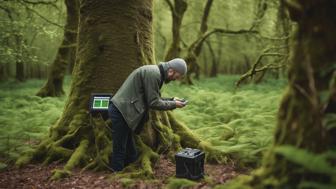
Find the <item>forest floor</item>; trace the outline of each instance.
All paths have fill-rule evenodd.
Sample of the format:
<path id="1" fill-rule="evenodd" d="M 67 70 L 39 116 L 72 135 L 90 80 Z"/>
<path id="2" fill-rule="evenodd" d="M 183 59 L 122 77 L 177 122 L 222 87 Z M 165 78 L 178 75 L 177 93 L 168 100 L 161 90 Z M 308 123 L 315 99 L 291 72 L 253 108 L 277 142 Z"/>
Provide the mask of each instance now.
<path id="1" fill-rule="evenodd" d="M 30 164 L 22 168 L 8 168 L 6 171 L 0 172 L 0 188 L 13 189 L 19 188 L 40 189 L 67 188 L 82 189 L 96 188 L 94 189 L 114 188 L 112 189 L 127 188 L 145 189 L 150 188 L 179 188 L 183 186 L 183 184 L 174 184 L 170 179 L 174 177 L 175 173 L 175 165 L 165 157 L 161 156 L 154 168 L 154 174 L 155 180 L 134 180 L 112 179 L 115 173 L 107 172 L 96 172 L 88 171 L 82 172 L 78 169 L 74 170 L 72 176 L 56 181 L 51 181 L 50 179 L 53 170 L 58 168 L 61 169 L 63 165 L 54 163 L 46 166 L 39 164 Z M 215 185 L 222 184 L 235 177 L 242 174 L 248 174 L 249 170 L 237 169 L 233 164 L 229 165 L 217 165 L 205 164 L 204 168 L 205 168 L 206 179 L 202 179 L 191 184 L 187 182 L 185 183 L 183 188 L 195 188 L 200 189 L 211 188 Z"/>
<path id="2" fill-rule="evenodd" d="M 181 188 L 182 184 L 198 188 L 211 188 L 215 185 L 223 183 L 239 175 L 248 173 L 249 171 L 239 169 L 233 165 L 205 165 L 206 178 L 192 184 L 189 180 L 174 179 L 175 165 L 164 158 L 160 159 L 155 167 L 155 180 L 146 181 L 140 180 L 136 181 L 124 178 L 112 180 L 110 179 L 115 174 L 99 172 L 86 172 L 80 173 L 80 170 L 74 170 L 71 177 L 58 181 L 49 181 L 53 170 L 65 165 L 53 164 L 47 166 L 37 165 L 29 165 L 21 169 L 17 169 L 10 167 L 24 152 L 31 151 L 48 133 L 49 128 L 53 125 L 62 114 L 67 96 L 52 98 L 42 98 L 35 96 L 36 92 L 42 86 L 45 81 L 41 80 L 30 80 L 24 83 L 10 82 L 0 82 L 0 188 L 114 188 Z M 261 164 L 262 156 L 272 142 L 278 107 L 282 92 L 286 85 L 286 81 L 270 79 L 258 85 L 248 84 L 236 89 L 234 85 L 239 76 L 220 76 L 216 78 L 208 78 L 198 81 L 192 86 L 183 86 L 176 84 L 164 86 L 162 90 L 164 98 L 174 96 L 188 99 L 189 103 L 186 108 L 174 110 L 174 116 L 192 130 L 199 137 L 217 149 L 229 154 L 234 154 L 240 166 L 250 166 L 257 167 Z M 71 78 L 67 78 L 64 83 L 65 90 L 68 95 Z"/>

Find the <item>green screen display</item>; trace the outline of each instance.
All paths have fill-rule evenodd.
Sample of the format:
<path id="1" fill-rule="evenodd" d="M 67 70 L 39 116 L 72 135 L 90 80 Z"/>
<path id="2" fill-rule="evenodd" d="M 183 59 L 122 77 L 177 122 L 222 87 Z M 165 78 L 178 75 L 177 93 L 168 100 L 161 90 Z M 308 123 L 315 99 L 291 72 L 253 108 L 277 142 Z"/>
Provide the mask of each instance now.
<path id="1" fill-rule="evenodd" d="M 109 101 L 110 98 L 108 97 L 94 97 L 93 104 L 93 109 L 108 109 Z"/>
<path id="2" fill-rule="evenodd" d="M 108 109 L 109 101 L 107 100 L 103 100 L 102 103 L 102 107 L 107 107 Z"/>

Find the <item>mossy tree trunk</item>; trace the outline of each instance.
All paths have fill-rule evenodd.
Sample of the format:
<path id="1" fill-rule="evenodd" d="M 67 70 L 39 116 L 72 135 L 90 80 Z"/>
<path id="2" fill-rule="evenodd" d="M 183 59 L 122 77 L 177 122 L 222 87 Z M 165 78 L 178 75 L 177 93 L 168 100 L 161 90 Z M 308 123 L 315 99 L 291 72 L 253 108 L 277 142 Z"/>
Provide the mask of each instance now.
<path id="1" fill-rule="evenodd" d="M 51 96 L 51 97 L 64 95 L 63 84 L 64 77 L 69 66 L 70 70 L 74 64 L 76 55 L 77 38 L 79 15 L 78 4 L 78 0 L 65 0 L 66 9 L 67 15 L 66 24 L 64 30 L 64 34 L 62 43 L 59 48 L 56 57 L 54 61 L 50 66 L 47 80 L 43 87 L 38 91 L 36 95 L 43 97 Z"/>
<path id="2" fill-rule="evenodd" d="M 82 0 L 80 6 L 80 18 L 77 63 L 74 69 L 71 89 L 61 118 L 52 126 L 48 137 L 42 141 L 34 152 L 18 160 L 16 165 L 23 165 L 28 162 L 33 161 L 48 163 L 55 161 L 62 161 L 66 163 L 64 170 L 57 170 L 54 175 L 54 179 L 69 175 L 71 170 L 76 166 L 96 170 L 107 169 L 107 165 L 112 149 L 111 132 L 104 121 L 98 117 L 91 120 L 88 111 L 89 95 L 94 92 L 110 92 L 115 93 L 129 74 L 135 69 L 140 66 L 153 63 L 152 8 L 152 0 L 125 0 L 117 2 L 106 0 Z M 153 177 L 152 167 L 158 158 L 160 154 L 164 153 L 171 157 L 181 146 L 193 147 L 202 149 L 206 152 L 208 161 L 223 162 L 227 158 L 225 154 L 216 150 L 193 134 L 189 129 L 175 119 L 170 112 L 150 111 L 150 120 L 146 125 L 141 135 L 136 136 L 136 143 L 140 153 L 138 161 L 125 168 L 124 173 L 132 177 Z"/>
<path id="3" fill-rule="evenodd" d="M 181 40 L 180 30 L 184 14 L 187 9 L 187 2 L 184 0 L 174 0 L 174 3 L 171 2 L 171 0 L 165 0 L 169 6 L 171 10 L 172 16 L 172 40 L 169 48 L 165 56 L 164 60 L 167 61 L 180 56 L 181 48 L 180 46 Z"/>
<path id="4" fill-rule="evenodd" d="M 335 133 L 331 132 L 322 121 L 326 119 L 327 114 L 323 109 L 331 102 L 336 103 L 331 91 L 335 91 L 335 76 L 336 56 L 334 52 L 336 51 L 336 38 L 335 34 L 336 30 L 336 3 L 332 0 L 325 0 L 317 1 L 309 0 L 305 1 L 295 0 L 290 1 L 284 1 L 292 20 L 298 22 L 298 28 L 292 45 L 291 58 L 291 63 L 289 71 L 289 86 L 282 100 L 278 115 L 278 122 L 275 137 L 274 145 L 266 157 L 262 168 L 258 170 L 250 184 L 253 188 L 320 188 L 329 186 L 336 183 L 332 175 L 335 175 L 335 169 L 330 167 L 334 165 L 328 161 L 336 161 L 330 159 L 320 165 L 322 154 L 335 147 L 335 143 L 331 139 L 335 137 Z M 305 158 L 309 158 L 308 154 L 315 154 L 316 157 L 320 157 L 318 161 L 313 162 Z"/>

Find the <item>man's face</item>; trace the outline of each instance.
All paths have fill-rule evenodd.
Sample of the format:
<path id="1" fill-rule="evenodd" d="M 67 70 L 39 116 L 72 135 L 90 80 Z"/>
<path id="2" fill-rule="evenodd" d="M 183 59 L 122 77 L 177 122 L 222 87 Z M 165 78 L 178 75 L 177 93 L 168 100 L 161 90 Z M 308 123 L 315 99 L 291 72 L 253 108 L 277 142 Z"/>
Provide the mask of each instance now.
<path id="1" fill-rule="evenodd" d="M 183 78 L 182 74 L 181 74 L 178 72 L 170 68 L 168 70 L 168 78 L 166 78 L 170 81 L 181 80 Z"/>

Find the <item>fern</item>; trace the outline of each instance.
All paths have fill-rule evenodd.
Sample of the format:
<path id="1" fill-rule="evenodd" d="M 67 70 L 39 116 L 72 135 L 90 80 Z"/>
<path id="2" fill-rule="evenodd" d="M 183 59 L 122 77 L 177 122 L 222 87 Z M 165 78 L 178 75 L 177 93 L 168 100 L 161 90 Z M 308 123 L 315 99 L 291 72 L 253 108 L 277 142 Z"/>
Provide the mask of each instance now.
<path id="1" fill-rule="evenodd" d="M 315 154 L 308 151 L 304 149 L 300 149 L 293 146 L 288 145 L 280 146 L 275 148 L 275 153 L 282 155 L 285 158 L 289 161 L 301 166 L 306 170 L 316 173 L 332 175 L 336 175 L 336 168 L 332 166 L 332 164 L 327 160 L 330 158 L 336 158 L 336 152 L 332 151 L 328 151 L 324 153 L 320 154 Z"/>

